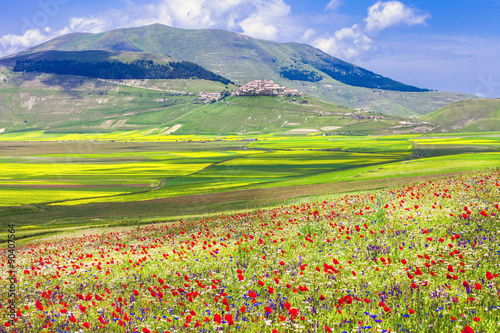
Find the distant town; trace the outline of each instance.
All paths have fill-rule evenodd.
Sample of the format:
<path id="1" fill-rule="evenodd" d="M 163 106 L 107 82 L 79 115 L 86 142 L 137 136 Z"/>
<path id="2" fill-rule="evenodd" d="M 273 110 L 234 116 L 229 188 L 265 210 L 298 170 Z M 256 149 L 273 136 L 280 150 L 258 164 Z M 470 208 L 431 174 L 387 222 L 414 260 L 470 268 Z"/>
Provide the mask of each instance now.
<path id="1" fill-rule="evenodd" d="M 233 96 L 280 96 L 278 95 L 295 96 L 302 95 L 302 93 L 297 90 L 283 87 L 275 83 L 271 80 L 254 80 L 243 85 L 237 89 L 232 91 L 231 94 Z M 208 103 L 214 100 L 216 101 L 221 98 L 221 93 L 200 92 L 199 98 L 206 103 Z"/>
<path id="2" fill-rule="evenodd" d="M 297 90 L 283 87 L 276 84 L 271 80 L 255 80 L 245 84 L 236 90 L 232 91 L 231 95 L 236 96 L 259 95 L 281 95 L 296 96 L 302 94 Z"/>

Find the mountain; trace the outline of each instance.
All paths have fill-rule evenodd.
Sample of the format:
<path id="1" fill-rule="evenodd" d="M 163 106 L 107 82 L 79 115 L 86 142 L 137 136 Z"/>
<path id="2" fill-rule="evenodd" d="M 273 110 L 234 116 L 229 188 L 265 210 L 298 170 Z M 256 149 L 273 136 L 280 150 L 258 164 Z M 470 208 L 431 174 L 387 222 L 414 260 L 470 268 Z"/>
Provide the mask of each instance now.
<path id="1" fill-rule="evenodd" d="M 118 52 L 139 52 L 167 56 L 183 61 L 193 62 L 240 85 L 255 79 L 270 79 L 281 85 L 297 89 L 311 95 L 348 107 L 372 110 L 395 115 L 422 115 L 441 108 L 450 103 L 475 97 L 465 94 L 428 91 L 392 80 L 331 56 L 309 45 L 296 43 L 280 43 L 256 39 L 241 34 L 220 30 L 194 30 L 178 29 L 158 24 L 148 26 L 114 30 L 98 34 L 80 33 L 65 35 L 19 53 L 15 57 L 28 56 L 36 52 L 55 50 L 64 51 L 83 51 L 96 50 Z"/>
<path id="2" fill-rule="evenodd" d="M 479 99 L 457 102 L 422 117 L 421 120 L 434 123 L 438 125 L 433 131 L 450 132 L 482 132 L 497 131 L 500 127 L 500 99 Z"/>
<path id="3" fill-rule="evenodd" d="M 48 50 L 72 51 L 95 50 L 144 52 L 166 55 L 182 60 L 190 61 L 209 67 L 220 66 L 220 72 L 228 74 L 237 82 L 242 84 L 253 78 L 248 73 L 235 71 L 239 66 L 247 70 L 248 65 L 255 66 L 256 60 L 262 68 L 254 74 L 260 75 L 264 68 L 275 75 L 279 75 L 285 78 L 293 80 L 298 77 L 300 81 L 308 81 L 317 82 L 319 78 L 326 76 L 349 85 L 377 89 L 401 91 L 420 92 L 429 90 L 407 85 L 376 74 L 367 70 L 328 55 L 321 51 L 305 44 L 291 43 L 283 44 L 251 38 L 243 35 L 221 30 L 190 30 L 178 29 L 158 24 L 145 27 L 115 30 L 101 34 L 81 34 L 64 36 L 47 43 L 25 51 L 19 55 Z M 313 77 L 307 75 L 313 73 Z"/>

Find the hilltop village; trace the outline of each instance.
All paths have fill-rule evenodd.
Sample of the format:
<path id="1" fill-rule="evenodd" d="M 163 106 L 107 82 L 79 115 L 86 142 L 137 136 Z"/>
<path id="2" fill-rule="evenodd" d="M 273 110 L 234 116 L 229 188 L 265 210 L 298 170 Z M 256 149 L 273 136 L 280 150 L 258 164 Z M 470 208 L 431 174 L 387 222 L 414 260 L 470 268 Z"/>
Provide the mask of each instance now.
<path id="1" fill-rule="evenodd" d="M 291 96 L 297 96 L 303 94 L 297 90 L 283 87 L 275 83 L 271 80 L 254 80 L 243 85 L 237 89 L 232 91 L 231 94 L 233 96 L 278 96 L 282 95 Z M 206 103 L 210 102 L 213 100 L 218 101 L 221 97 L 221 93 L 200 92 L 200 99 Z"/>
<path id="2" fill-rule="evenodd" d="M 283 87 L 276 84 L 271 80 L 255 80 L 245 84 L 236 90 L 232 91 L 231 95 L 236 96 L 271 95 L 279 95 L 296 96 L 302 94 L 297 90 Z"/>

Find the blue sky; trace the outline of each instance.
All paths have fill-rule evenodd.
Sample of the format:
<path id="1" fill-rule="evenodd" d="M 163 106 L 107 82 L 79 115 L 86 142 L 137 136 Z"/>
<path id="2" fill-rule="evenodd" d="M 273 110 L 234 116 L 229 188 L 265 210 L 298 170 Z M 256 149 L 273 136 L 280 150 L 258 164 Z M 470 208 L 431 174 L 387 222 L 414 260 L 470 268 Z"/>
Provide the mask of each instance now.
<path id="1" fill-rule="evenodd" d="M 500 1 L 496 0 L 319 0 L 310 1 L 292 0 L 77 0 L 17 0 L 14 6 L 6 0 L 0 0 L 0 56 L 4 56 L 63 34 L 74 32 L 98 32 L 119 28 L 161 23 L 180 28 L 217 28 L 243 33 L 253 37 L 283 42 L 301 42 L 315 46 L 332 55 L 405 83 L 436 90 L 463 92 L 488 97 L 500 97 Z"/>

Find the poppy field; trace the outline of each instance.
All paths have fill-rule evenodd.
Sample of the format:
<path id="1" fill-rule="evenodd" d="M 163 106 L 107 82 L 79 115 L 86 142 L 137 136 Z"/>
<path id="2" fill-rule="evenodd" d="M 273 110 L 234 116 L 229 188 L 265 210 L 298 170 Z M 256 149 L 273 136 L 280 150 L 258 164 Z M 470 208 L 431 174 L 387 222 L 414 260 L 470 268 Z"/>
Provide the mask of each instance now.
<path id="1" fill-rule="evenodd" d="M 499 314 L 500 232 L 500 172 L 496 170 L 443 178 L 375 192 L 337 196 L 326 200 L 230 214 L 188 222 L 157 224 L 99 234 L 88 233 L 20 247 L 16 251 L 16 306 L 14 320 L 9 320 L 7 256 L 0 256 L 0 315 L 2 332 L 314 332 L 496 332 L 500 330 Z"/>

